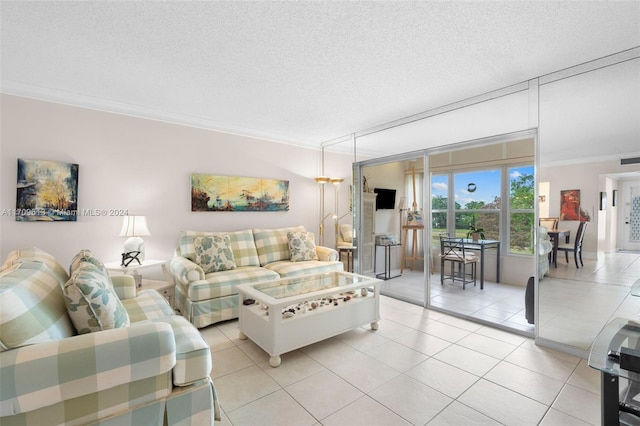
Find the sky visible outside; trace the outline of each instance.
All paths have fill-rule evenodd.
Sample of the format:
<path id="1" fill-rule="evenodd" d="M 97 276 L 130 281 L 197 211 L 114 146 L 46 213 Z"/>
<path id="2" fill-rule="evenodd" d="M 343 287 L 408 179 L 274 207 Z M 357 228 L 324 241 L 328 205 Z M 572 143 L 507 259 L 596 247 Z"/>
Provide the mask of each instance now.
<path id="1" fill-rule="evenodd" d="M 468 202 L 477 201 L 483 201 L 485 204 L 493 202 L 495 198 L 500 196 L 500 169 L 489 170 L 463 173 L 455 173 L 454 178 L 455 200 L 463 209 Z M 448 196 L 448 175 L 433 175 L 431 185 L 432 197 L 441 196 L 445 198 Z M 523 175 L 533 174 L 533 166 L 523 166 L 525 167 L 510 168 L 510 181 L 514 180 Z M 473 193 L 468 190 L 469 184 L 475 184 L 476 189 Z"/>

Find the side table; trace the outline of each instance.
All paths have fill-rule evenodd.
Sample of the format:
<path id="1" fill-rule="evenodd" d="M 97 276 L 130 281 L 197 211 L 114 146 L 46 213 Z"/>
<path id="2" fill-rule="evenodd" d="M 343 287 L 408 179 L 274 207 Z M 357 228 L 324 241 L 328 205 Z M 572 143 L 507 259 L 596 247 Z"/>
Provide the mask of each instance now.
<path id="1" fill-rule="evenodd" d="M 601 425 L 636 424 L 640 423 L 640 405 L 637 398 L 640 393 L 640 323 L 626 318 L 614 318 L 602 329 L 593 342 L 588 361 L 590 367 L 600 371 L 601 375 Z M 624 389 L 620 389 L 620 385 L 624 385 Z"/>
<path id="2" fill-rule="evenodd" d="M 142 286 L 138 287 L 138 291 L 148 289 L 152 289 L 157 291 L 165 297 L 169 303 L 169 304 L 173 309 L 174 305 L 175 288 L 174 284 L 166 281 L 142 279 Z"/>
<path id="3" fill-rule="evenodd" d="M 380 273 L 376 273 L 376 262 L 375 255 L 374 260 L 374 273 L 376 277 L 380 279 L 387 280 L 398 277 L 402 275 L 401 273 L 391 277 L 391 247 L 402 247 L 402 244 L 398 243 L 399 244 L 376 244 L 376 256 L 377 254 L 377 247 L 384 247 L 384 272 Z"/>
<path id="4" fill-rule="evenodd" d="M 342 253 L 346 253 L 347 258 L 346 267 L 346 272 L 353 272 L 353 256 L 354 250 L 357 248 L 354 246 L 338 246 L 337 248 L 339 255 L 339 260 L 342 261 Z"/>
<path id="5" fill-rule="evenodd" d="M 160 260 L 145 260 L 138 264 L 133 262 L 128 266 L 122 266 L 120 262 L 109 262 L 105 263 L 106 269 L 111 272 L 118 272 L 124 274 L 128 274 L 133 276 L 136 282 L 137 287 L 142 286 L 142 275 L 137 271 L 144 269 L 161 266 L 164 273 L 170 283 L 174 283 L 170 274 L 166 268 L 166 261 Z"/>

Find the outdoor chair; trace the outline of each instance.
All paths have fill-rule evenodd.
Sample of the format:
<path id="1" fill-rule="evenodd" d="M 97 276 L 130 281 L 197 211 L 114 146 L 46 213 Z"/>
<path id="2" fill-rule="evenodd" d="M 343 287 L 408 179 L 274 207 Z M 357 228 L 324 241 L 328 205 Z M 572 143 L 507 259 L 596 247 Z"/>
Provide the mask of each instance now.
<path id="1" fill-rule="evenodd" d="M 472 283 L 476 286 L 477 266 L 479 259 L 473 252 L 470 252 L 465 249 L 464 240 L 461 238 L 454 238 L 441 236 L 441 284 L 444 285 L 445 279 L 449 279 L 454 282 L 458 281 L 462 282 L 463 289 L 465 289 L 466 285 Z M 446 263 L 450 261 L 450 273 L 446 274 Z"/>

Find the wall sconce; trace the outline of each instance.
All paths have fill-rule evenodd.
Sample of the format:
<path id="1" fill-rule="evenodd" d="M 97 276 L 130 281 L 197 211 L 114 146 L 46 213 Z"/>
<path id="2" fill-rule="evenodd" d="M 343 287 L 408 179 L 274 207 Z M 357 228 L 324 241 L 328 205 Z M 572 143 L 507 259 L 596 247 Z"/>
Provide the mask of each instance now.
<path id="1" fill-rule="evenodd" d="M 136 260 L 140 265 L 145 257 L 145 250 L 144 241 L 141 237 L 150 235 L 150 233 L 147 225 L 146 216 L 124 216 L 123 223 L 119 236 L 122 237 L 129 237 L 125 242 L 122 255 L 122 266 L 128 266 L 132 261 Z"/>

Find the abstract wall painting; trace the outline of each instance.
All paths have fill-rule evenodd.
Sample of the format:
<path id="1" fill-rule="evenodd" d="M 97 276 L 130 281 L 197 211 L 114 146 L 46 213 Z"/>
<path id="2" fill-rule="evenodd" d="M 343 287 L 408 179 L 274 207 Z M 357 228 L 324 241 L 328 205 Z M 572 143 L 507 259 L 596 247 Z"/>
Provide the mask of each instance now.
<path id="1" fill-rule="evenodd" d="M 77 221 L 78 169 L 78 164 L 49 161 L 17 159 L 17 185 L 16 208 L 15 216 L 17 221 Z"/>
<path id="2" fill-rule="evenodd" d="M 272 179 L 245 177 L 223 176 L 193 173 L 191 177 L 191 211 L 289 211 L 289 181 Z"/>
<path id="3" fill-rule="evenodd" d="M 567 221 L 590 221 L 590 217 L 588 213 L 581 208 L 581 199 L 580 190 L 573 189 L 575 190 L 564 190 L 560 191 L 560 220 Z"/>

